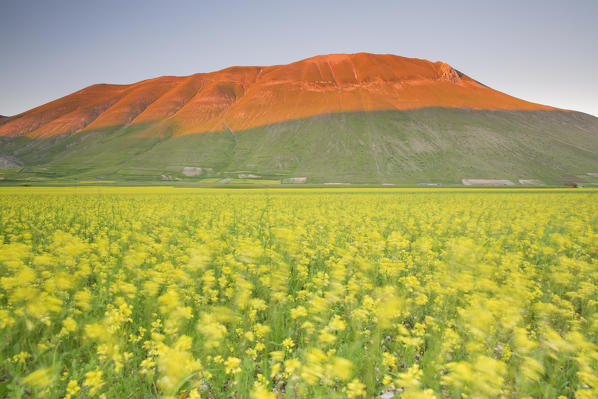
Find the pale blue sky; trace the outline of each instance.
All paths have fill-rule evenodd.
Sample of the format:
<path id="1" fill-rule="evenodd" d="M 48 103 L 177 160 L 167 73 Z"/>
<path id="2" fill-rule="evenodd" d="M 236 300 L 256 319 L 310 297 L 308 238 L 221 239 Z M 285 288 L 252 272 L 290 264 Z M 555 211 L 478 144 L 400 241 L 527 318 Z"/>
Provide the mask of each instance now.
<path id="1" fill-rule="evenodd" d="M 332 1 L 318 0 L 284 1 L 241 1 L 63 0 L 0 0 L 0 115 L 14 115 L 95 83 L 129 83 L 162 75 L 186 75 L 198 72 L 207 72 L 235 65 L 261 65 L 284 64 L 319 54 L 360 52 L 387 53 L 445 62 L 490 87 L 527 100 L 598 115 L 598 0 L 553 1 L 549 0 L 453 1 Z"/>

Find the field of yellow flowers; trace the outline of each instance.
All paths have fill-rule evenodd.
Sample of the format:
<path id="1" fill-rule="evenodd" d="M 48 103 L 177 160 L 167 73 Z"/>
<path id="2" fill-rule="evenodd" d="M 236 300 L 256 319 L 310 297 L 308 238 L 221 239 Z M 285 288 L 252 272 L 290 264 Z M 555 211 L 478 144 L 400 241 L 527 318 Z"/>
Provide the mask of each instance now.
<path id="1" fill-rule="evenodd" d="M 423 398 L 598 398 L 598 190 L 314 189 L 259 189 L 251 190 L 89 187 L 85 188 L 0 188 L 0 397 L 15 398 Z"/>

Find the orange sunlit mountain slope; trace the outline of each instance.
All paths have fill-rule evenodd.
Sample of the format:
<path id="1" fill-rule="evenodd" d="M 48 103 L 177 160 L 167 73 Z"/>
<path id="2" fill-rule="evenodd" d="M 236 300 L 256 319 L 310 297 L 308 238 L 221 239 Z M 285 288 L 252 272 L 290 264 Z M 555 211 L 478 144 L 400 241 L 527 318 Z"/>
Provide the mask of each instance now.
<path id="1" fill-rule="evenodd" d="M 39 138 L 131 125 L 148 126 L 141 134 L 147 136 L 160 135 L 165 131 L 176 136 L 229 129 L 241 130 L 283 121 L 336 112 L 388 110 L 404 110 L 431 107 L 463 108 L 489 110 L 541 110 L 554 108 L 521 100 L 487 87 L 443 63 L 395 56 L 360 53 L 324 55 L 310 58 L 290 64 L 265 67 L 234 67 L 211 73 L 201 73 L 185 77 L 161 77 L 128 85 L 94 85 L 16 116 L 1 119 L 0 136 L 24 136 Z"/>

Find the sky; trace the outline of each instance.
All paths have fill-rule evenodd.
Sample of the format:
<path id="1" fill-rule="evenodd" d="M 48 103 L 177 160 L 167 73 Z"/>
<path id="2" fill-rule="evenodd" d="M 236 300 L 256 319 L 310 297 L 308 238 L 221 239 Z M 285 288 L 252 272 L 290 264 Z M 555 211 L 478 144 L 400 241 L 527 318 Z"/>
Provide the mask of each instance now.
<path id="1" fill-rule="evenodd" d="M 445 62 L 462 72 L 492 88 L 526 100 L 598 115 L 598 0 L 491 0 L 412 1 L 352 0 L 332 1 L 320 0 L 230 1 L 76 0 L 0 0 L 0 115 L 14 115 L 96 83 L 130 83 L 163 75 L 186 75 L 217 70 L 235 65 L 271 65 L 288 63 L 320 54 L 365 52 L 391 54 Z"/>

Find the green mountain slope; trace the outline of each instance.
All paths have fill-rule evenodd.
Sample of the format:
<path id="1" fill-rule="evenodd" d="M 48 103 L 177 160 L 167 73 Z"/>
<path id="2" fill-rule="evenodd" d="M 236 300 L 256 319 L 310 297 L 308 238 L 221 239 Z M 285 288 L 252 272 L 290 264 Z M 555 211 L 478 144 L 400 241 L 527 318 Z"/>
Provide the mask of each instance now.
<path id="1" fill-rule="evenodd" d="M 157 181 L 168 179 L 195 181 L 205 178 L 217 179 L 250 174 L 266 178 L 307 177 L 309 182 L 385 183 L 412 184 L 423 182 L 458 184 L 464 179 L 536 179 L 548 184 L 561 184 L 568 180 L 585 181 L 588 185 L 598 180 L 593 174 L 598 174 L 598 118 L 583 113 L 558 111 L 490 111 L 438 108 L 426 108 L 410 111 L 381 111 L 326 114 L 233 132 L 223 125 L 222 131 L 173 137 L 168 130 L 160 131 L 159 137 L 143 137 L 142 132 L 151 128 L 154 134 L 161 126 L 137 125 L 127 128 L 114 127 L 68 136 L 34 139 L 24 137 L 0 138 L 0 155 L 22 163 L 24 167 L 1 170 L 5 181 L 73 179 L 83 180 L 106 179 L 121 181 Z"/>

